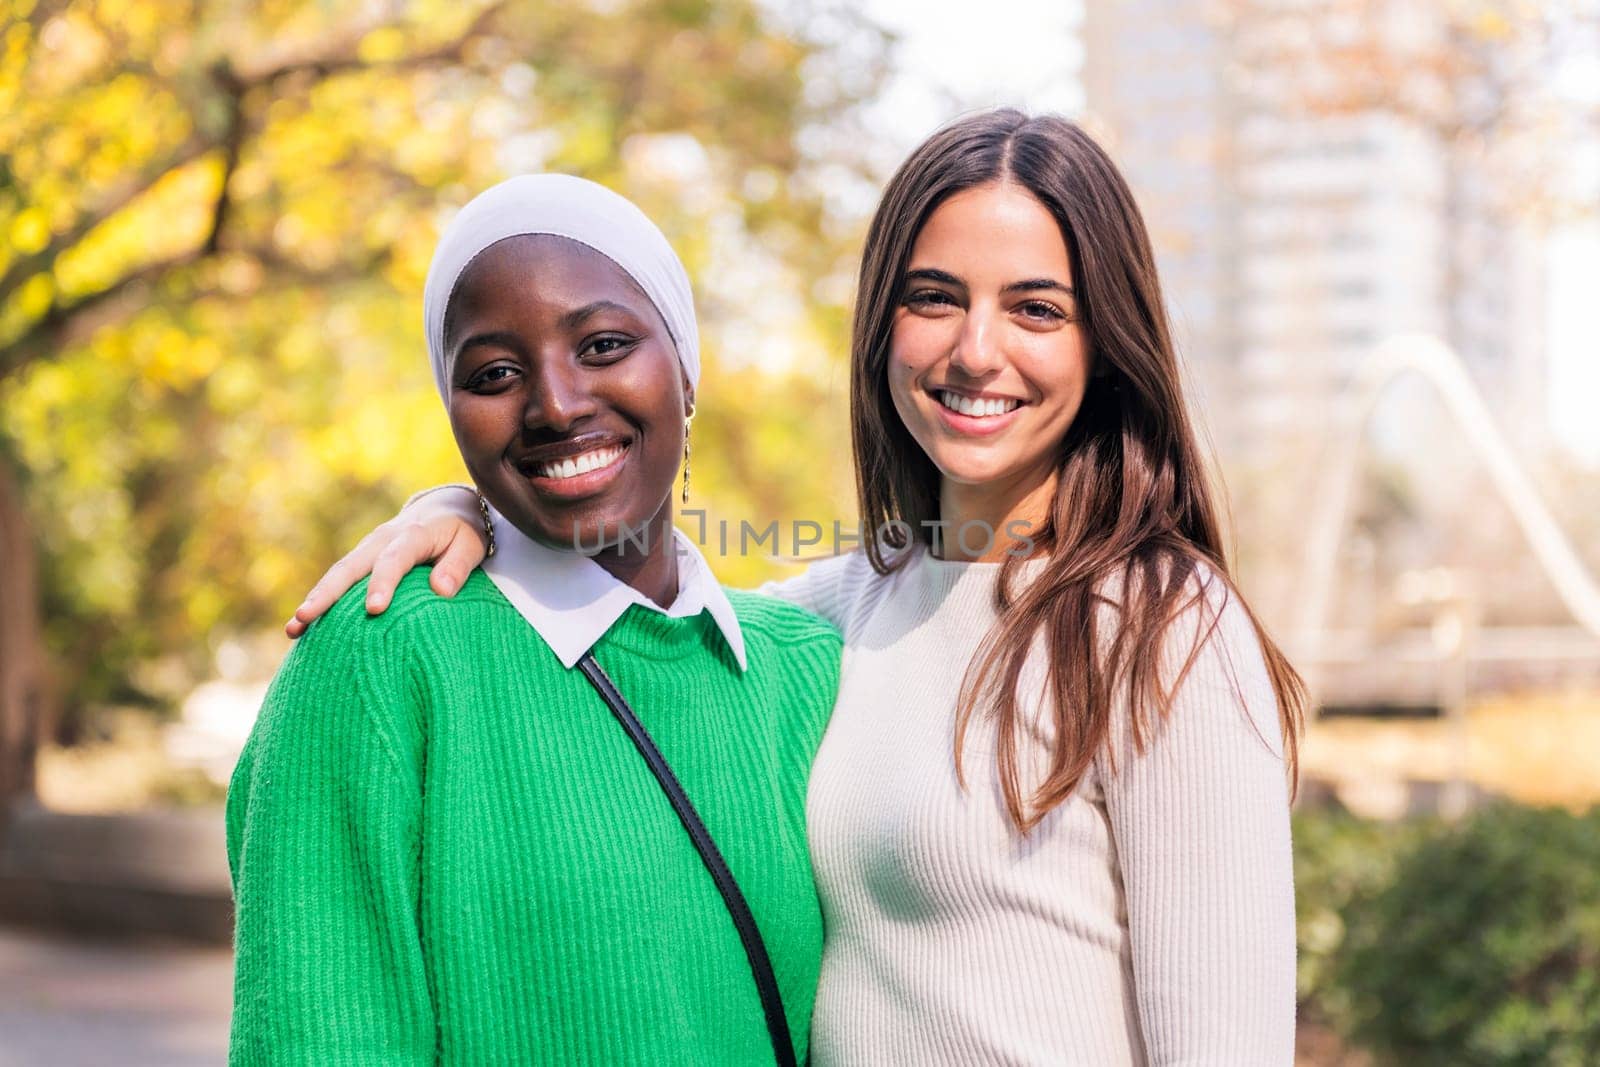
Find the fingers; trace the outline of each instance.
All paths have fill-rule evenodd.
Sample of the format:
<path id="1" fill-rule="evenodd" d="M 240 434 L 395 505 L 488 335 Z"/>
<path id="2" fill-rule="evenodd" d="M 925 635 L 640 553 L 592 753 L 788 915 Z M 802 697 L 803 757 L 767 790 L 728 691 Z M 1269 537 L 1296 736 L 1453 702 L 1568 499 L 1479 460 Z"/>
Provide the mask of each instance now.
<path id="1" fill-rule="evenodd" d="M 387 609 L 398 584 L 415 566 L 439 557 L 446 543 L 434 527 L 445 524 L 436 520 L 431 522 L 406 521 L 399 529 L 397 533 L 378 554 L 372 566 L 366 596 L 366 609 L 370 615 L 380 614 Z"/>
<path id="2" fill-rule="evenodd" d="M 486 556 L 486 540 L 477 520 L 475 495 L 469 518 L 447 507 L 425 518 L 408 518 L 405 513 L 376 528 L 319 580 L 285 626 L 285 634 L 296 639 L 356 583 L 369 575 L 365 604 L 368 614 L 377 615 L 388 609 L 398 583 L 417 565 L 437 560 L 430 583 L 439 595 L 452 597 Z"/>
<path id="3" fill-rule="evenodd" d="M 285 626 L 285 633 L 292 638 L 300 637 L 313 621 L 323 614 L 372 569 L 375 559 L 396 535 L 396 531 L 387 523 L 375 529 L 359 542 L 357 546 L 327 570 L 315 584 Z"/>
<path id="4" fill-rule="evenodd" d="M 435 592 L 444 597 L 452 597 L 463 585 L 470 574 L 484 559 L 486 551 L 480 528 L 454 520 L 447 534 L 447 544 L 434 566 L 430 583 Z"/>
<path id="5" fill-rule="evenodd" d="M 440 596 L 453 596 L 485 556 L 485 545 L 477 525 L 452 514 L 446 513 L 407 523 L 379 554 L 373 566 L 367 594 L 367 609 L 370 614 L 379 614 L 388 607 L 394 590 L 402 578 L 417 566 L 431 561 L 436 563 L 429 584 Z"/>

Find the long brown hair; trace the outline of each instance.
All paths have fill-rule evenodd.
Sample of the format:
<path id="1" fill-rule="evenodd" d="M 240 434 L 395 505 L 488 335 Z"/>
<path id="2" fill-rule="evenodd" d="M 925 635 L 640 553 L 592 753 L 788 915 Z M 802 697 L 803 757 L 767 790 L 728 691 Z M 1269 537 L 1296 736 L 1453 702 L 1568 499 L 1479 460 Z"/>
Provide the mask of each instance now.
<path id="1" fill-rule="evenodd" d="M 1021 584 L 1022 559 L 1008 556 L 996 587 L 998 620 L 969 667 L 957 708 L 956 771 L 974 711 L 987 698 L 997 725 L 997 768 L 1008 812 L 1019 830 L 1029 830 L 1071 794 L 1111 736 L 1114 703 L 1125 697 L 1135 751 L 1141 751 L 1219 621 L 1221 608 L 1207 585 L 1221 581 L 1221 602 L 1236 596 L 1256 632 L 1276 697 L 1288 774 L 1293 782 L 1306 697 L 1303 682 L 1238 593 L 1228 568 L 1211 487 L 1181 389 L 1180 376 L 1146 229 L 1128 187 L 1109 157 L 1083 130 L 1062 118 L 1001 109 L 969 116 L 937 132 L 914 151 L 890 181 L 868 231 L 853 321 L 851 412 L 859 507 L 864 530 L 885 532 L 862 540 L 875 570 L 886 574 L 907 561 L 911 538 L 929 545 L 938 513 L 940 473 L 897 416 L 886 380 L 890 335 L 914 241 L 933 210 L 956 192 L 1001 180 L 1029 190 L 1055 217 L 1069 253 L 1076 308 L 1094 367 L 1081 407 L 1062 444 L 1058 484 L 1046 519 L 1030 533 L 1044 566 Z M 1025 798 L 1020 776 L 1020 747 L 1029 741 L 1016 690 L 1025 664 L 1041 636 L 1049 655 L 1046 690 L 1055 715 L 1047 772 Z M 1195 604 L 1210 620 L 1175 678 L 1163 685 L 1162 646 L 1170 624 Z M 1106 607 L 1116 620 L 1106 642 L 1096 630 Z"/>

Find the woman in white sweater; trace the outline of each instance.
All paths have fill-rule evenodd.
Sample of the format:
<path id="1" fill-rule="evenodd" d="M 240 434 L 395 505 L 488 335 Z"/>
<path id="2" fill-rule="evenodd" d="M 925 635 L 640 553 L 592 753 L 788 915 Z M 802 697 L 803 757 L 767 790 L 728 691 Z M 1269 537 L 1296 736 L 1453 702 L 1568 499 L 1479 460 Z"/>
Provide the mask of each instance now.
<path id="1" fill-rule="evenodd" d="M 973 115 L 938 132 L 913 152 L 886 188 L 866 239 L 853 328 L 851 413 L 865 547 L 765 590 L 814 610 L 838 626 L 846 641 L 839 699 L 809 781 L 808 832 L 827 931 L 810 1055 L 814 1064 L 1085 1064 L 1286 1065 L 1293 1062 L 1295 936 L 1288 806 L 1304 692 L 1297 676 L 1233 587 L 1196 436 L 1189 422 L 1146 231 L 1126 184 L 1098 145 L 1068 121 L 1003 110 Z M 292 636 L 370 569 L 369 610 L 382 611 L 394 582 L 417 562 L 435 558 L 434 587 L 448 596 L 483 555 L 475 495 L 450 489 L 423 496 L 328 572 L 288 626 Z"/>

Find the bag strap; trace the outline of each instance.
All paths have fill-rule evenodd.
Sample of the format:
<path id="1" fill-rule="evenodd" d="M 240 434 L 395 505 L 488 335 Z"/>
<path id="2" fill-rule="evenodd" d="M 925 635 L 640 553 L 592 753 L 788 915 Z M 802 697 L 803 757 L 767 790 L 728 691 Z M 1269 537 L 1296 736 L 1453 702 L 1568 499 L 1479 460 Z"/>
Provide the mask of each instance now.
<path id="1" fill-rule="evenodd" d="M 743 944 L 759 994 L 768 1031 L 778 1067 L 795 1067 L 796 1062 L 781 998 L 768 953 L 748 905 L 733 876 L 705 826 L 666 761 L 631 708 L 591 653 L 586 651 L 577 664 L 620 723 L 665 792 L 723 898 Z"/>

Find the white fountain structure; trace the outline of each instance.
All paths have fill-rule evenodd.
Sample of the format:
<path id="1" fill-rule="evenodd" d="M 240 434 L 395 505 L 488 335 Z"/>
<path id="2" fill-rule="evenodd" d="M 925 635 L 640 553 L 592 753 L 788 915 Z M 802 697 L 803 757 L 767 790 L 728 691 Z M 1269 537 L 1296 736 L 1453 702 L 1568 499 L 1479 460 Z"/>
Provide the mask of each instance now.
<path id="1" fill-rule="evenodd" d="M 1498 427 L 1456 352 L 1431 335 L 1407 334 L 1387 339 L 1361 364 L 1335 415 L 1328 456 L 1311 508 L 1298 609 L 1291 621 L 1290 650 L 1310 690 L 1313 707 L 1320 706 L 1330 665 L 1361 663 L 1378 651 L 1361 642 L 1328 627 L 1341 546 L 1347 534 L 1360 481 L 1365 440 L 1377 401 L 1399 380 L 1414 373 L 1433 390 L 1479 462 L 1576 626 L 1554 627 L 1479 627 L 1470 596 L 1454 573 L 1444 568 L 1404 575 L 1399 591 L 1402 602 L 1432 611 L 1433 627 L 1423 642 L 1388 641 L 1383 656 L 1431 672 L 1439 706 L 1449 725 L 1445 739 L 1454 769 L 1437 802 L 1441 813 L 1458 816 L 1472 804 L 1468 769 L 1466 715 L 1470 662 L 1600 661 L 1600 589 L 1547 507 Z M 1362 805 L 1396 816 L 1406 804 L 1404 782 L 1356 782 L 1377 788 L 1376 804 L 1370 794 Z M 1347 803 L 1359 796 L 1339 792 Z"/>

